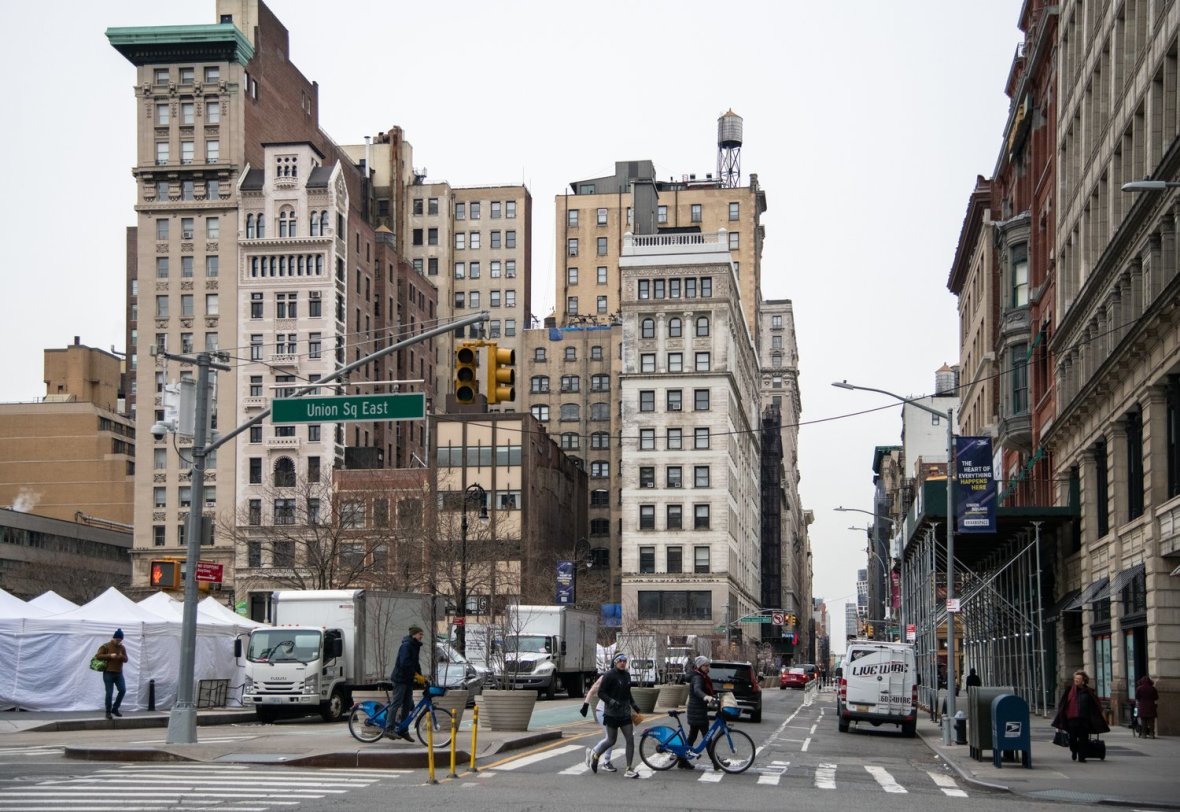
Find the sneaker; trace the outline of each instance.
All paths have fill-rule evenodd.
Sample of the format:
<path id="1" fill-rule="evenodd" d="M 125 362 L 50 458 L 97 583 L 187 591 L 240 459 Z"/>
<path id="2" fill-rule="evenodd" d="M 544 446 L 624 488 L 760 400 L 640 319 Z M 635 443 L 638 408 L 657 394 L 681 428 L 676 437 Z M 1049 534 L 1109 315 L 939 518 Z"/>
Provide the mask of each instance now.
<path id="1" fill-rule="evenodd" d="M 409 742 L 413 743 L 415 740 L 408 731 L 404 731 L 399 734 L 399 737 Z"/>
<path id="2" fill-rule="evenodd" d="M 614 773 L 618 771 L 614 765 L 609 762 L 604 762 L 600 765 L 600 769 L 606 772 Z"/>
<path id="3" fill-rule="evenodd" d="M 694 765 L 688 761 L 684 759 L 679 759 L 676 766 L 680 769 L 687 770 L 695 770 Z"/>
<path id="4" fill-rule="evenodd" d="M 122 717 L 122 715 L 119 710 L 115 709 L 112 709 L 111 713 L 116 717 Z"/>
<path id="5" fill-rule="evenodd" d="M 114 717 L 112 717 L 112 713 L 108 710 L 105 714 L 105 718 L 106 720 L 110 720 Z"/>
<path id="6" fill-rule="evenodd" d="M 623 774 L 623 778 L 636 779 L 639 777 L 638 772 L 632 767 L 629 767 Z"/>
<path id="7" fill-rule="evenodd" d="M 588 747 L 585 754 L 585 765 L 589 768 L 592 766 L 593 750 L 592 748 Z"/>
<path id="8" fill-rule="evenodd" d="M 599 755 L 591 751 L 590 763 L 590 767 L 593 773 L 597 774 L 599 766 Z"/>

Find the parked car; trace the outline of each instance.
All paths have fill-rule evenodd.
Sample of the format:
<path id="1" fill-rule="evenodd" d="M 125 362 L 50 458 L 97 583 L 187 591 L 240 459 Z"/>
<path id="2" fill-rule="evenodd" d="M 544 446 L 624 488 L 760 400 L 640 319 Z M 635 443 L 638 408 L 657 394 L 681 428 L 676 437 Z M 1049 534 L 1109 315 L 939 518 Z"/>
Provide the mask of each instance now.
<path id="1" fill-rule="evenodd" d="M 729 692 L 733 694 L 741 711 L 748 714 L 751 722 L 760 722 L 762 714 L 762 694 L 761 687 L 755 676 L 754 666 L 749 662 L 721 661 L 713 660 L 708 674 L 716 692 Z"/>
<path id="2" fill-rule="evenodd" d="M 780 690 L 784 690 L 788 687 L 795 689 L 801 689 L 805 688 L 809 680 L 805 668 L 796 666 L 798 667 L 784 667 L 780 674 Z"/>

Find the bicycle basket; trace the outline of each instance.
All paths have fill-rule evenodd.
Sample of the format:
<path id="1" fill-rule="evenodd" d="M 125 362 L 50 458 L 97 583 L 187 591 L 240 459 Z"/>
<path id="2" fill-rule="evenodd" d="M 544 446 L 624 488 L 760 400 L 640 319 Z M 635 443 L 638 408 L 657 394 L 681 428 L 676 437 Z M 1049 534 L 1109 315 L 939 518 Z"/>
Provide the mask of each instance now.
<path id="1" fill-rule="evenodd" d="M 720 709 L 722 714 L 727 718 L 739 718 L 741 712 L 733 693 L 727 692 L 721 694 L 720 699 Z"/>
<path id="2" fill-rule="evenodd" d="M 447 692 L 447 688 L 440 686 L 432 685 L 427 687 L 426 692 L 430 697 L 439 697 L 444 696 Z"/>
<path id="3" fill-rule="evenodd" d="M 660 745 L 669 746 L 683 746 L 683 741 L 679 730 L 665 726 L 660 726 L 649 729 L 645 734 L 653 737 L 658 741 Z"/>

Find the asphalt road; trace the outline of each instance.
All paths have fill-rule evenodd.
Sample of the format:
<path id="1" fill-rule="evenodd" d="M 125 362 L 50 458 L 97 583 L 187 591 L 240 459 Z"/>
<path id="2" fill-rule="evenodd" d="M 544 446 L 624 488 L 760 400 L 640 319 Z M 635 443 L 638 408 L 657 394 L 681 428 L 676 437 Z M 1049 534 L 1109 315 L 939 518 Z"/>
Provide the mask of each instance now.
<path id="1" fill-rule="evenodd" d="M 579 700 L 558 700 L 537 705 L 545 724 L 564 724 L 566 739 L 481 760 L 478 774 L 459 769 L 459 778 L 447 779 L 448 765 L 440 764 L 434 785 L 425 771 L 302 769 L 267 764 L 101 763 L 64 760 L 58 747 L 93 734 L 67 733 L 46 736 L 37 749 L 0 747 L 0 810 L 85 810 L 89 812 L 192 808 L 250 811 L 289 810 L 386 810 L 393 804 L 419 809 L 717 809 L 894 810 L 1034 810 L 1047 805 L 988 791 L 963 782 L 918 739 L 905 738 L 894 728 L 867 728 L 844 734 L 837 732 L 832 694 L 827 691 L 808 703 L 802 691 L 766 691 L 762 723 L 739 722 L 759 748 L 755 764 L 746 774 L 729 775 L 706 769 L 653 773 L 634 755 L 641 778 L 627 781 L 620 772 L 592 774 L 584 763 L 585 748 L 598 740 L 600 730 L 577 715 Z M 325 733 L 322 722 L 288 722 L 280 726 L 286 736 L 313 736 Z M 221 735 L 249 737 L 253 725 L 230 725 Z M 162 738 L 163 731 L 144 730 L 144 741 Z M 620 745 L 614 759 L 621 768 L 625 760 Z M 652 716 L 644 727 L 670 720 Z M 1060 809 L 1083 807 L 1051 804 Z"/>

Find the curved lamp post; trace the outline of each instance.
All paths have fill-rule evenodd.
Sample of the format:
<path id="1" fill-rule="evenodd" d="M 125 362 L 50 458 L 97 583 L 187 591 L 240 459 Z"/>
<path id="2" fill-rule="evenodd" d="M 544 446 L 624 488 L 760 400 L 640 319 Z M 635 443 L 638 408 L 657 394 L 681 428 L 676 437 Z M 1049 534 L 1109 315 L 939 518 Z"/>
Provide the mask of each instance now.
<path id="1" fill-rule="evenodd" d="M 886 390 L 850 384 L 846 381 L 833 382 L 834 387 L 851 390 L 870 391 L 888 396 L 945 420 L 947 424 L 946 528 L 946 548 L 947 552 L 946 571 L 946 597 L 948 608 L 954 599 L 954 509 L 953 476 L 955 459 L 954 444 L 953 408 L 944 412 Z M 943 745 L 951 745 L 955 711 L 955 688 L 956 682 L 954 627 L 954 615 L 947 609 L 947 712 L 944 716 L 943 729 Z"/>
<path id="2" fill-rule="evenodd" d="M 881 569 L 881 577 L 878 583 L 880 592 L 880 606 L 873 609 L 878 610 L 881 618 L 885 618 L 889 613 L 887 609 L 887 600 L 891 592 L 891 581 L 887 585 L 888 573 L 892 573 L 892 561 L 886 561 L 879 553 L 872 549 L 872 542 L 877 541 L 874 537 L 875 524 L 869 527 L 870 547 L 865 551 L 876 559 Z M 872 516 L 874 520 L 887 522 L 892 530 L 896 525 L 893 519 L 885 515 L 869 510 L 839 506 L 832 510 L 839 512 L 857 512 Z M 892 602 L 888 600 L 888 608 L 892 608 Z M 866 528 L 855 528 L 851 527 L 849 529 L 863 530 Z"/>
<path id="3" fill-rule="evenodd" d="M 468 506 L 479 505 L 479 518 L 481 522 L 487 522 L 489 518 L 486 500 L 486 490 L 478 484 L 471 484 L 464 492 L 461 526 L 461 553 L 459 599 L 456 614 L 456 623 L 458 650 L 465 657 L 467 599 L 467 582 L 468 560 L 467 552 L 468 530 Z"/>

